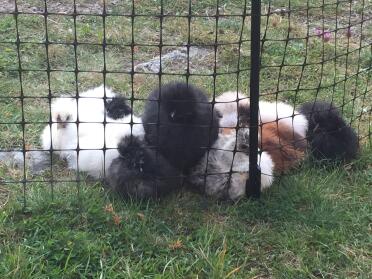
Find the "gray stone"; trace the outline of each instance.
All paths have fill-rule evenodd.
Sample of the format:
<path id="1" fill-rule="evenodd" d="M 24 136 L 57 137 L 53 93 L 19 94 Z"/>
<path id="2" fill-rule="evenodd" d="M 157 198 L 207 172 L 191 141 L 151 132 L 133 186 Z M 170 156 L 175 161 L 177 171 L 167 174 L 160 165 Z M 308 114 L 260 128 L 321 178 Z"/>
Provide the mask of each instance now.
<path id="1" fill-rule="evenodd" d="M 188 57 L 191 64 L 191 59 L 201 59 L 210 53 L 210 50 L 203 48 L 189 47 L 189 54 L 187 54 L 187 47 L 181 47 L 172 51 L 161 56 L 161 65 L 163 69 L 168 65 L 175 62 L 186 65 Z M 134 66 L 134 70 L 140 72 L 145 72 L 158 73 L 160 70 L 160 55 L 148 61 Z"/>

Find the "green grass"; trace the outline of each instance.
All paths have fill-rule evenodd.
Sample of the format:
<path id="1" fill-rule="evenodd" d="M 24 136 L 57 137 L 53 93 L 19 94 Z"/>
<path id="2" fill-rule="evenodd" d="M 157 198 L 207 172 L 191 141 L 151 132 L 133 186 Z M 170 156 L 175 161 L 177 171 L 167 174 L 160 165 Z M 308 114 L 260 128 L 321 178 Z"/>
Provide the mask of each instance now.
<path id="1" fill-rule="evenodd" d="M 327 43 L 316 37 L 305 39 L 308 31 L 304 22 L 304 1 L 291 1 L 293 12 L 290 19 L 276 15 L 262 21 L 262 31 L 266 30 L 261 75 L 261 97 L 268 100 L 278 99 L 298 104 L 315 98 L 334 101 L 362 138 L 361 158 L 350 164 L 338 166 L 318 166 L 308 162 L 288 176 L 283 176 L 259 201 L 243 200 L 236 204 L 218 203 L 187 192 L 176 194 L 160 202 L 143 203 L 119 200 L 103 190 L 101 184 L 88 182 L 83 179 L 79 185 L 75 182 L 76 174 L 67 170 L 62 162 L 54 162 L 53 178 L 68 179 L 73 182 L 56 182 L 52 185 L 34 181 L 49 180 L 51 173 L 33 177 L 26 172 L 27 183 L 22 185 L 23 171 L 0 164 L 0 180 L 12 180 L 17 183 L 0 185 L 2 189 L 10 192 L 10 200 L 0 212 L 0 278 L 371 278 L 371 215 L 372 151 L 368 136 L 370 121 L 366 112 L 372 103 L 371 88 L 371 49 L 366 39 L 371 37 L 372 29 L 368 23 L 353 27 L 354 35 L 348 40 L 342 29 Z M 104 33 L 102 18 L 93 15 L 77 16 L 76 21 L 76 36 L 80 43 L 75 54 L 73 45 L 75 31 L 73 17 L 65 15 L 49 15 L 47 22 L 49 44 L 48 53 L 43 43 L 46 37 L 43 15 L 19 15 L 18 20 L 20 47 L 16 46 L 16 21 L 12 15 L 0 15 L 0 93 L 0 100 L 0 150 L 11 148 L 38 147 L 43 124 L 32 123 L 49 120 L 48 95 L 50 86 L 52 96 L 75 93 L 75 89 L 84 90 L 102 83 L 104 62 L 108 71 L 106 83 L 127 97 L 144 98 L 159 82 L 158 76 L 139 73 L 132 77 L 124 72 L 131 69 L 131 17 L 108 15 Z M 192 18 L 190 42 L 209 50 L 204 59 L 191 61 L 191 73 L 196 74 L 212 74 L 216 65 L 216 78 L 191 75 L 189 80 L 211 95 L 215 86 L 216 94 L 239 87 L 244 93 L 249 89 L 250 43 L 244 41 L 239 49 L 240 31 L 244 40 L 250 39 L 250 16 L 242 23 L 242 17 L 223 17 L 219 19 L 217 31 L 215 18 L 216 2 L 211 0 L 193 1 L 192 12 L 205 18 Z M 145 44 L 160 44 L 160 20 L 154 17 L 134 17 L 134 43 L 145 45 L 136 47 L 133 56 L 135 65 L 159 55 L 159 48 Z M 334 30 L 337 5 L 338 28 L 347 27 L 349 3 L 326 5 L 324 22 L 319 7 L 323 1 L 310 1 L 309 35 L 314 35 L 314 28 L 324 26 Z M 185 45 L 188 39 L 188 18 L 165 17 L 163 23 L 163 44 Z M 160 12 L 160 1 L 147 1 L 134 1 L 136 14 L 155 14 Z M 164 1 L 164 14 L 185 15 L 188 11 L 187 1 Z M 243 13 L 241 0 L 220 1 L 220 13 L 229 14 Z M 111 13 L 126 14 L 132 9 L 132 1 L 119 1 L 116 5 L 106 1 Z M 185 74 L 185 64 L 173 64 L 164 66 L 163 72 Z M 22 67 L 23 113 L 21 107 L 18 50 Z M 351 6 L 357 15 L 352 21 L 359 20 L 363 5 L 361 1 Z M 185 78 L 166 74 L 162 78 L 162 83 Z M 143 100 L 135 100 L 134 111 L 139 114 L 143 105 Z M 271 9 L 288 6 L 288 1 L 275 1 Z M 218 43 L 231 43 L 217 47 L 215 66 L 213 45 L 217 36 Z M 109 44 L 103 53 L 101 44 L 105 32 Z M 75 59 L 78 63 L 78 80 L 74 79 Z M 23 116 L 26 122 L 24 142 L 21 123 Z M 42 1 L 28 1 L 28 4 L 43 7 Z M 113 215 L 121 218 L 120 224 L 114 224 Z M 104 211 L 112 203 L 115 213 Z M 176 48 L 163 47 L 163 54 Z M 285 45 L 289 27 L 291 40 Z M 267 12 L 268 6 L 264 0 L 263 13 Z M 45 70 L 49 67 L 53 70 L 48 77 Z M 50 4 L 49 11 L 59 8 Z M 70 5 L 72 0 L 59 1 Z M 22 9 L 25 1 L 18 1 Z M 238 67 L 243 71 L 237 76 Z"/>
<path id="2" fill-rule="evenodd" d="M 0 278 L 41 278 L 52 277 L 63 278 L 147 278 L 323 278 L 369 278 L 371 274 L 371 237 L 370 233 L 371 211 L 371 149 L 365 149 L 361 158 L 349 165 L 342 167 L 332 166 L 324 167 L 307 164 L 290 176 L 284 177 L 258 201 L 245 200 L 236 204 L 216 203 L 210 200 L 205 201 L 200 196 L 184 192 L 170 197 L 160 202 L 143 203 L 118 200 L 104 192 L 99 184 L 89 185 L 82 183 L 78 189 L 75 184 L 55 184 L 52 198 L 50 187 L 46 184 L 34 183 L 27 186 L 27 209 L 25 213 L 21 208 L 17 188 L 12 190 L 13 195 L 6 209 L 0 213 L 1 230 Z M 111 213 L 104 208 L 112 202 L 115 214 L 121 217 L 121 224 L 115 224 Z"/>

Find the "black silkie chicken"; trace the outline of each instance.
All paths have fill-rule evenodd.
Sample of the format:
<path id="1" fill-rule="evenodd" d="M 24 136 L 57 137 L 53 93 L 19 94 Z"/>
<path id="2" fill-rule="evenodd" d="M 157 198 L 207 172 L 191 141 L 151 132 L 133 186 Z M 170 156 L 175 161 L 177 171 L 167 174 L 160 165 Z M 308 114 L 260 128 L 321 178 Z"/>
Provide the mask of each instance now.
<path id="1" fill-rule="evenodd" d="M 331 103 L 320 101 L 304 103 L 299 110 L 301 114 L 305 115 L 308 121 L 308 126 L 307 137 L 310 147 L 311 154 L 314 158 L 334 161 L 337 160 L 344 160 L 348 161 L 355 158 L 357 156 L 359 147 L 358 138 L 355 132 L 351 127 L 347 125 L 345 121 L 342 117 L 338 109 L 334 107 Z"/>
<path id="2" fill-rule="evenodd" d="M 118 150 L 120 155 L 118 158 L 114 159 L 110 167 L 106 178 L 106 182 L 113 191 L 126 198 L 130 197 L 138 199 L 147 199 L 151 198 L 156 199 L 170 193 L 178 188 L 181 184 L 181 173 L 167 162 L 163 156 L 148 146 L 144 140 L 139 137 L 128 135 L 121 140 L 118 146 Z"/>
<path id="3" fill-rule="evenodd" d="M 172 83 L 161 87 L 161 90 L 156 90 L 151 93 L 147 101 L 142 119 L 145 131 L 145 138 L 148 144 L 155 147 L 172 165 L 176 167 L 185 174 L 200 161 L 203 156 L 216 140 L 218 136 L 219 119 L 216 111 L 212 109 L 212 105 L 205 94 L 199 89 L 189 84 L 181 83 Z"/>
<path id="4" fill-rule="evenodd" d="M 190 85 L 183 83 L 172 83 L 153 91 L 148 98 L 142 119 L 145 132 L 144 138 L 140 135 L 129 135 L 121 139 L 118 148 L 120 156 L 113 161 L 109 169 L 106 181 L 109 188 L 125 197 L 133 197 L 141 199 L 156 198 L 163 196 L 181 187 L 183 175 L 188 173 L 201 159 L 218 137 L 218 123 L 219 119 L 217 113 L 213 111 L 212 106 L 207 97 L 202 91 Z M 111 113 L 116 114 L 115 109 L 120 108 L 118 105 Z"/>

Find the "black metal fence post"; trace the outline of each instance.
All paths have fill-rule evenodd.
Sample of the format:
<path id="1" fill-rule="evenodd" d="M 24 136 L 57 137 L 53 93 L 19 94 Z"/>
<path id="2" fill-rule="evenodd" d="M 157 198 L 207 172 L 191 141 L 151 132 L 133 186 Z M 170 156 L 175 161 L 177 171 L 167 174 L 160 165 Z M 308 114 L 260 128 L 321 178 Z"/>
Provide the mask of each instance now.
<path id="1" fill-rule="evenodd" d="M 258 164 L 258 126 L 259 90 L 259 81 L 260 59 L 260 27 L 261 5 L 261 1 L 259 0 L 252 1 L 251 14 L 251 61 L 250 84 L 250 117 L 249 154 L 249 178 L 246 184 L 246 193 L 248 197 L 259 198 L 260 196 L 260 170 Z"/>

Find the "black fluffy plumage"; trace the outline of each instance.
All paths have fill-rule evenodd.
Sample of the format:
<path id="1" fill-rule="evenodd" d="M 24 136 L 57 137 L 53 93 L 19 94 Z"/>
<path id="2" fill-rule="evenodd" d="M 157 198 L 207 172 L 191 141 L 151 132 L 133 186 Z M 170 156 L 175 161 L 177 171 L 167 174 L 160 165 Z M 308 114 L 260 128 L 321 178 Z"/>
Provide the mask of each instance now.
<path id="1" fill-rule="evenodd" d="M 310 145 L 312 155 L 317 159 L 342 160 L 351 160 L 357 156 L 358 148 L 358 139 L 356 134 L 352 128 L 346 124 L 337 108 L 336 108 L 330 103 L 320 101 L 304 103 L 300 108 L 300 112 L 305 115 L 309 123 L 307 135 L 308 141 Z"/>
<path id="2" fill-rule="evenodd" d="M 145 130 L 145 138 L 150 145 L 158 147 L 158 151 L 174 166 L 183 172 L 186 173 L 199 162 L 209 147 L 213 145 L 218 136 L 218 116 L 216 111 L 212 110 L 212 106 L 207 97 L 203 92 L 194 86 L 183 83 L 172 83 L 161 87 L 161 91 L 156 90 L 151 93 L 147 101 L 142 119 Z"/>
<path id="3" fill-rule="evenodd" d="M 149 148 L 145 142 L 137 137 L 133 136 L 127 136 L 122 139 L 118 145 L 118 149 L 120 154 L 118 158 L 114 159 L 108 171 L 105 181 L 109 188 L 123 197 L 130 197 L 140 199 L 158 198 L 170 193 L 178 188 L 181 184 L 181 173 L 175 168 L 170 165 L 156 150 Z"/>
<path id="4" fill-rule="evenodd" d="M 107 116 L 113 119 L 118 119 L 123 118 L 123 117 L 132 113 L 132 109 L 131 108 L 127 103 L 125 98 L 117 96 L 106 102 L 106 108 Z"/>

